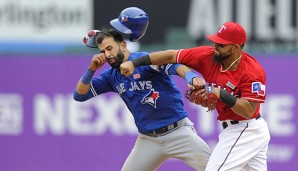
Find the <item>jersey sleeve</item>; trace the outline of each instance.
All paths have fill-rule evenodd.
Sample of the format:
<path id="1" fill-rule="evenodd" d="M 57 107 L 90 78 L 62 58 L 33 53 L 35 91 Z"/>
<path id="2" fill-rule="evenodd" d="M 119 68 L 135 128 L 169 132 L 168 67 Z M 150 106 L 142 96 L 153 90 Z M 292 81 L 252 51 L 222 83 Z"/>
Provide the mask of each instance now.
<path id="1" fill-rule="evenodd" d="M 99 77 L 95 78 L 92 79 L 91 84 L 90 91 L 92 92 L 93 96 L 98 96 L 96 95 L 102 94 L 104 93 L 113 91 L 113 90 L 110 83 L 111 80 L 109 75 L 112 75 L 110 71 L 112 70 L 107 70 L 103 72 Z"/>
<path id="2" fill-rule="evenodd" d="M 261 74 L 256 77 L 252 77 L 248 78 L 246 82 L 241 86 L 241 98 L 254 102 L 263 103 L 265 102 L 266 94 L 266 84 L 265 79 L 266 81 L 266 76 L 265 74 Z"/>
<path id="3" fill-rule="evenodd" d="M 167 64 L 165 65 L 150 65 L 150 68 L 155 71 L 162 73 L 164 73 L 168 75 L 178 75 L 178 76 L 180 75 L 176 72 L 177 68 L 182 64 Z"/>
<path id="4" fill-rule="evenodd" d="M 192 68 L 201 73 L 205 70 L 205 67 L 210 66 L 209 63 L 213 61 L 211 59 L 210 61 L 210 56 L 212 56 L 214 52 L 214 48 L 210 46 L 200 46 L 198 47 L 186 49 L 181 49 L 177 52 L 176 57 L 176 62 L 182 64 L 184 64 Z"/>

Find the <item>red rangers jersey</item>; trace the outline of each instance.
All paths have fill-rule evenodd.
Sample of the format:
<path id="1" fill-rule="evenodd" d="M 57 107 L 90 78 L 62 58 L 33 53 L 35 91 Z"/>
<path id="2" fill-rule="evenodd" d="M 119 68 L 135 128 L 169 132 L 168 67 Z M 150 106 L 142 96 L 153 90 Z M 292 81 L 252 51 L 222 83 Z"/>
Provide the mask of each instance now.
<path id="1" fill-rule="evenodd" d="M 264 103 L 266 95 L 265 92 L 266 74 L 264 70 L 260 64 L 250 55 L 243 51 L 241 60 L 236 70 L 229 70 L 221 73 L 221 65 L 213 61 L 214 48 L 210 46 L 201 46 L 196 48 L 186 49 L 180 49 L 177 54 L 176 58 L 178 63 L 184 64 L 192 68 L 201 74 L 208 83 L 220 88 L 224 89 L 233 95 L 238 98 L 242 98 L 247 100 L 260 103 Z M 226 106 L 223 102 L 219 100 L 216 107 L 218 114 L 217 120 L 245 120 L 247 119 L 238 115 Z M 254 118 L 258 115 L 260 108 L 260 104 L 259 104 L 252 118 Z"/>

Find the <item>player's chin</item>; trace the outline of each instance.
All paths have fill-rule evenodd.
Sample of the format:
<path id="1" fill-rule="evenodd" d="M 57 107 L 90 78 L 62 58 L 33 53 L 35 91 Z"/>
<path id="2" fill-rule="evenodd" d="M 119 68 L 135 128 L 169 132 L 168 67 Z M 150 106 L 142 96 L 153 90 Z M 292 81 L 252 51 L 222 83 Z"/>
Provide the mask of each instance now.
<path id="1" fill-rule="evenodd" d="M 113 62 L 113 63 L 108 62 L 112 68 L 119 68 L 120 66 L 121 65 L 117 62 Z"/>
<path id="2" fill-rule="evenodd" d="M 110 66 L 114 67 L 115 66 L 115 62 L 107 62 L 111 65 Z"/>

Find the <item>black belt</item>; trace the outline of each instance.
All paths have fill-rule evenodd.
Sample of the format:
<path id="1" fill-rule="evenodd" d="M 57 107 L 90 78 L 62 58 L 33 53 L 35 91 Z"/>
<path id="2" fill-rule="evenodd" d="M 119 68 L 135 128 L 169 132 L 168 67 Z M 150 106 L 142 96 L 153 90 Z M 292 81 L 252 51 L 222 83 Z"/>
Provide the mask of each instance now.
<path id="1" fill-rule="evenodd" d="M 178 122 L 175 122 L 171 124 L 157 129 L 152 131 L 147 132 L 144 134 L 151 136 L 155 136 L 159 134 L 164 134 L 171 130 L 172 130 L 177 127 L 178 127 Z"/>
<path id="2" fill-rule="evenodd" d="M 232 120 L 230 121 L 226 121 L 222 122 L 223 129 L 227 128 L 229 124 L 228 123 L 228 122 L 232 125 L 240 123 L 238 120 Z M 258 120 L 260 117 L 261 119 L 261 115 L 259 113 L 255 119 Z"/>

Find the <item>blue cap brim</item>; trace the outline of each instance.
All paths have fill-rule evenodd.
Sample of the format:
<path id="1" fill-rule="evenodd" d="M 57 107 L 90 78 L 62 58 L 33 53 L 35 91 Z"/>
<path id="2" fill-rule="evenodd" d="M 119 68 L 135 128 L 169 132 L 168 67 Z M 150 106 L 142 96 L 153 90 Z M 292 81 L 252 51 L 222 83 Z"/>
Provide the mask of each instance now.
<path id="1" fill-rule="evenodd" d="M 119 18 L 112 20 L 111 19 L 110 23 L 114 28 L 122 33 L 127 34 L 131 34 L 132 32 L 132 31 L 123 25 L 118 19 Z"/>

